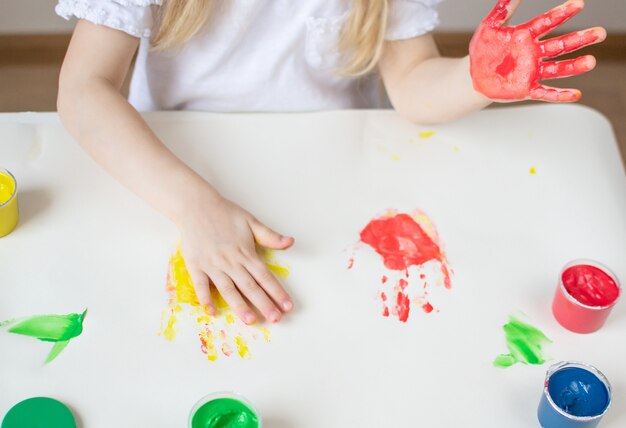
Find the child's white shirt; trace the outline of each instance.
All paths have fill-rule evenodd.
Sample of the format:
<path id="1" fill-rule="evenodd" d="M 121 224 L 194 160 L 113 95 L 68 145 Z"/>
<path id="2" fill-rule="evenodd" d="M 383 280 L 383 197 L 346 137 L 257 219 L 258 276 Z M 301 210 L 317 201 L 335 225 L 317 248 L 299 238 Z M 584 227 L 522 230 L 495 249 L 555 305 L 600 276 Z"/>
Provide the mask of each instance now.
<path id="1" fill-rule="evenodd" d="M 228 112 L 241 111 L 304 111 L 351 108 L 370 108 L 383 106 L 384 96 L 379 77 L 375 74 L 360 78 L 338 76 L 336 70 L 341 64 L 338 42 L 341 28 L 350 13 L 350 1 L 339 0 L 215 0 L 216 6 L 210 19 L 196 36 L 181 47 L 160 51 L 150 50 L 150 39 L 154 34 L 161 0 L 59 0 L 56 13 L 67 19 L 73 16 L 122 31 L 141 39 L 131 83 L 129 101 L 137 110 L 198 110 Z M 439 0 L 390 0 L 390 12 L 386 35 L 387 40 L 409 39 L 430 32 L 438 23 L 436 5 Z"/>

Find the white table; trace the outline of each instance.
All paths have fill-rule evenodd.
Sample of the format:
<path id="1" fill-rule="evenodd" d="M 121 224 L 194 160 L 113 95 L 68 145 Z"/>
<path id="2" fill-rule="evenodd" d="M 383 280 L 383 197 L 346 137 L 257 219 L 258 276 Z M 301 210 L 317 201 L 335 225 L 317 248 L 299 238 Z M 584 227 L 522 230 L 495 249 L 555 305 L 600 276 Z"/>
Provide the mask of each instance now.
<path id="1" fill-rule="evenodd" d="M 520 313 L 554 340 L 549 352 L 555 360 L 578 360 L 596 365 L 613 382 L 613 405 L 602 424 L 608 428 L 626 426 L 626 301 L 620 301 L 602 331 L 580 336 L 558 326 L 549 309 L 560 268 L 570 260 L 583 257 L 602 261 L 626 282 L 626 181 L 610 124 L 596 112 L 579 106 L 549 105 L 484 111 L 457 123 L 433 127 L 416 127 L 388 111 L 351 111 L 285 115 L 182 113 L 152 113 L 145 117 L 168 146 L 230 198 L 240 203 L 269 225 L 297 238 L 296 247 L 276 257 L 292 271 L 285 283 L 296 301 L 297 310 L 280 324 L 271 326 L 271 342 L 250 342 L 251 360 L 223 356 L 211 363 L 200 351 L 193 319 L 181 326 L 177 339 L 171 343 L 157 335 L 167 298 L 164 288 L 168 259 L 178 237 L 174 227 L 98 168 L 62 128 L 55 114 L 0 114 L 0 163 L 18 178 L 21 223 L 12 234 L 0 240 L 0 320 L 35 314 L 77 312 L 89 307 L 84 330 L 52 364 L 41 366 L 51 345 L 0 331 L 0 416 L 21 399 L 47 394 L 71 405 L 83 427 L 183 427 L 194 401 L 213 391 L 235 390 L 248 397 L 261 410 L 266 428 L 396 427 L 537 427 L 536 410 L 547 365 L 495 369 L 491 363 L 496 355 L 507 352 L 501 327 L 511 314 Z M 433 305 L 440 311 L 427 314 L 414 307 L 407 323 L 381 316 L 380 276 L 388 273 L 376 252 L 364 245 L 357 249 L 354 269 L 345 269 L 362 227 L 391 207 L 401 211 L 424 210 L 435 222 L 455 273 L 451 290 L 433 287 Z M 424 131 L 436 131 L 430 139 L 417 136 Z"/>

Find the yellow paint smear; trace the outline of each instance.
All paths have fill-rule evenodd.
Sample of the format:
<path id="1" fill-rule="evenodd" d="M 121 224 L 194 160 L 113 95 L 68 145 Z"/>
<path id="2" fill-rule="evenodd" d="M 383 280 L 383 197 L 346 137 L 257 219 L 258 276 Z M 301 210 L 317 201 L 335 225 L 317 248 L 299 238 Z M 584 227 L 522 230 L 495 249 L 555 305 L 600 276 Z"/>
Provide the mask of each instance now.
<path id="1" fill-rule="evenodd" d="M 531 167 L 529 170 L 529 172 L 531 175 L 535 175 L 536 173 L 537 172 L 535 167 Z"/>
<path id="2" fill-rule="evenodd" d="M 423 139 L 427 139 L 432 137 L 437 133 L 434 131 L 424 131 L 418 133 L 418 136 Z"/>
<path id="3" fill-rule="evenodd" d="M 257 251 L 267 268 L 278 277 L 282 279 L 286 279 L 289 275 L 289 268 L 280 264 L 276 258 L 274 250 L 265 247 L 257 246 Z"/>
<path id="4" fill-rule="evenodd" d="M 237 346 L 237 351 L 239 355 L 242 359 L 250 359 L 251 355 L 250 354 L 249 349 L 244 339 L 239 335 L 238 334 L 235 338 L 236 348 Z"/>

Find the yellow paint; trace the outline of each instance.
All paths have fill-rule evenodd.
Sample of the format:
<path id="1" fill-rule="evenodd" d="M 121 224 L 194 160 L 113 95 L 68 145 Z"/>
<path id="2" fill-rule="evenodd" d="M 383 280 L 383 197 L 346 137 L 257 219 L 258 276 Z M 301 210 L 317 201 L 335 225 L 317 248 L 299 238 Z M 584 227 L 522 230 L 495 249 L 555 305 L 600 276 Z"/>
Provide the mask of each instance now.
<path id="1" fill-rule="evenodd" d="M 226 314 L 225 317 L 226 323 L 230 325 L 234 324 L 234 316 L 231 314 Z"/>
<path id="2" fill-rule="evenodd" d="M 251 355 L 250 354 L 249 349 L 244 339 L 239 335 L 238 334 L 235 338 L 236 348 L 237 346 L 237 351 L 239 355 L 242 359 L 250 359 Z"/>
<path id="3" fill-rule="evenodd" d="M 436 134 L 435 131 L 423 131 L 425 132 L 420 132 L 419 131 L 418 136 L 423 139 L 427 139 L 432 137 Z"/>
<path id="4" fill-rule="evenodd" d="M 13 177 L 7 172 L 0 170 L 0 237 L 7 235 L 14 230 L 18 222 L 17 186 Z"/>
<path id="5" fill-rule="evenodd" d="M 529 169 L 529 173 L 532 175 L 535 175 L 536 173 L 536 169 L 534 166 Z"/>
<path id="6" fill-rule="evenodd" d="M 391 155 L 391 160 L 395 161 L 399 161 L 401 159 L 399 155 L 393 155 L 392 157 Z"/>
<path id="7" fill-rule="evenodd" d="M 163 335 L 165 339 L 169 341 L 173 341 L 174 340 L 176 336 L 176 332 L 174 327 L 177 321 L 175 313 L 172 313 L 169 318 L 167 322 L 167 325 L 163 331 Z"/>
<path id="8" fill-rule="evenodd" d="M 280 264 L 276 258 L 273 250 L 265 247 L 257 246 L 257 251 L 267 268 L 279 278 L 284 279 L 289 276 L 289 268 Z"/>
<path id="9" fill-rule="evenodd" d="M 270 330 L 264 327 L 259 326 L 258 328 L 262 333 L 265 341 L 268 342 L 270 341 Z"/>
<path id="10" fill-rule="evenodd" d="M 208 361 L 213 361 L 217 360 L 218 356 L 218 352 L 215 346 L 215 336 L 213 332 L 209 329 L 205 329 L 200 332 L 199 335 L 202 345 L 202 351 L 206 354 Z"/>
<path id="11" fill-rule="evenodd" d="M 458 146 L 454 146 L 453 149 L 453 151 L 457 153 L 460 152 L 460 147 Z"/>

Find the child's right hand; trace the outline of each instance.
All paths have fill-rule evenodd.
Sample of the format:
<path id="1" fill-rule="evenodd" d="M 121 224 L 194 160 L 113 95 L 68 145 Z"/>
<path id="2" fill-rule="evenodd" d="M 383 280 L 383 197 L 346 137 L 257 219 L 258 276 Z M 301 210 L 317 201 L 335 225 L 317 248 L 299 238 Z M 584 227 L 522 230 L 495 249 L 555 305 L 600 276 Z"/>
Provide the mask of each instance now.
<path id="1" fill-rule="evenodd" d="M 195 206 L 186 208 L 186 213 L 179 223 L 182 236 L 181 249 L 199 300 L 212 315 L 217 312 L 211 298 L 210 287 L 215 286 L 227 303 L 245 323 L 250 324 L 256 321 L 257 315 L 250 305 L 256 307 L 265 318 L 271 322 L 279 322 L 283 313 L 292 310 L 293 304 L 288 294 L 260 258 L 256 251 L 255 242 L 270 249 L 285 249 L 293 245 L 294 239 L 280 235 L 261 223 L 251 214 L 232 202 L 218 196 L 199 201 Z"/>

